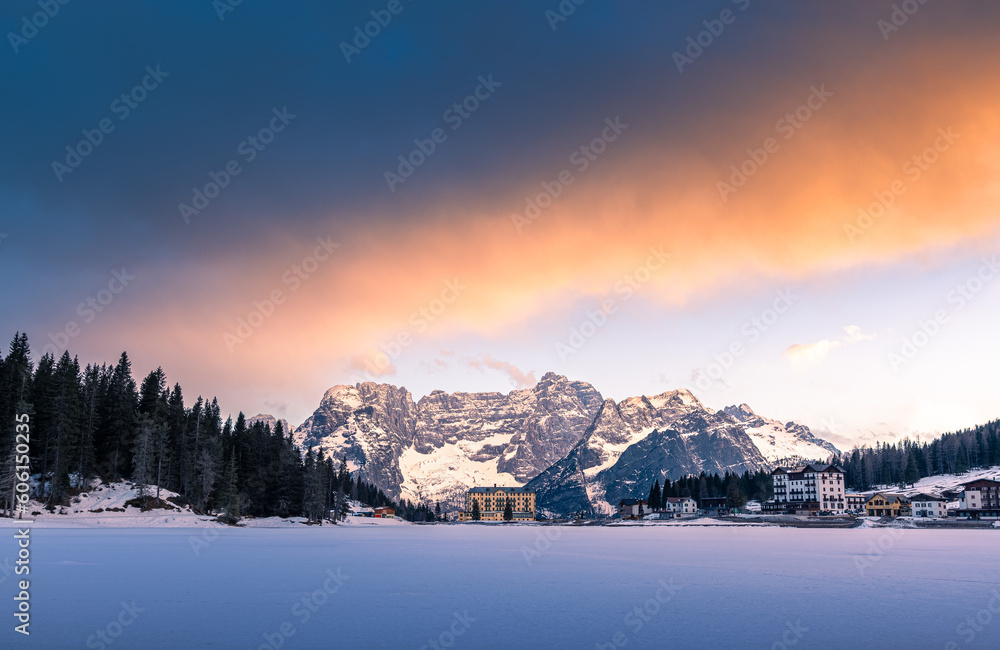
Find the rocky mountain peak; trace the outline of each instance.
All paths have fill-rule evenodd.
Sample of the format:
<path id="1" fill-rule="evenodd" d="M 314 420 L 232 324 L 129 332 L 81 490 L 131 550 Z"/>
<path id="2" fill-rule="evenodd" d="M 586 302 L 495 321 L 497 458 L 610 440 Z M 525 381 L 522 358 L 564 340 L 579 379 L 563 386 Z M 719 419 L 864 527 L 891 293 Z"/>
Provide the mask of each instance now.
<path id="1" fill-rule="evenodd" d="M 287 420 L 283 419 L 276 419 L 272 414 L 258 414 L 246 420 L 248 425 L 258 422 L 262 422 L 270 427 L 273 432 L 277 424 L 280 420 L 283 430 L 286 435 L 292 430 Z"/>
<path id="2" fill-rule="evenodd" d="M 705 408 L 702 404 L 694 395 L 690 390 L 681 388 L 671 391 L 667 391 L 655 396 L 649 397 L 648 400 L 655 408 L 660 409 L 667 407 L 674 408 L 680 408 L 689 407 L 699 409 Z"/>
<path id="3" fill-rule="evenodd" d="M 745 403 L 738 406 L 733 405 L 727 406 L 723 409 L 724 412 L 740 422 L 744 422 L 755 419 L 758 417 L 754 411 Z"/>
<path id="4" fill-rule="evenodd" d="M 619 496 L 629 494 L 664 474 L 736 471 L 765 467 L 777 457 L 826 455 L 833 445 L 813 436 L 806 427 L 760 418 L 746 403 L 717 412 L 707 408 L 687 389 L 670 390 L 656 395 L 630 397 L 619 402 L 603 396 L 590 384 L 547 371 L 536 385 L 508 392 L 447 392 L 436 389 L 416 402 L 405 388 L 371 382 L 331 387 L 312 416 L 295 431 L 294 438 L 302 446 L 319 446 L 336 458 L 347 456 L 349 468 L 393 497 L 424 503 L 460 503 L 464 490 L 473 485 L 531 485 L 552 510 L 607 509 Z"/>
<path id="5" fill-rule="evenodd" d="M 582 437 L 603 399 L 592 385 L 549 372 L 534 386 L 509 392 L 448 393 L 437 389 L 414 403 L 408 390 L 387 384 L 361 383 L 354 386 L 336 386 L 327 391 L 317 411 L 300 428 L 298 439 L 303 444 L 321 444 L 329 454 L 348 456 L 349 465 L 394 497 L 402 496 L 414 501 L 435 500 L 474 484 L 490 482 L 521 485 L 562 457 Z"/>

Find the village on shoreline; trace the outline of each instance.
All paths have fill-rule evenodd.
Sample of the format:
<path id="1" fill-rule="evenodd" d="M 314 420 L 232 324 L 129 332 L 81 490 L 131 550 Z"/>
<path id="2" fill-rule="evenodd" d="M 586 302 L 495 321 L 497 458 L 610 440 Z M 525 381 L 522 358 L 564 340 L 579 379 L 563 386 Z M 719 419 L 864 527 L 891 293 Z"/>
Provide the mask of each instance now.
<path id="1" fill-rule="evenodd" d="M 560 515 L 537 508 L 535 493 L 522 487 L 473 487 L 467 490 L 464 511 L 442 513 L 433 521 L 405 521 L 392 506 L 373 507 L 352 500 L 338 518 L 333 511 L 322 522 L 300 517 L 244 517 L 234 528 L 284 528 L 326 525 L 353 528 L 393 525 L 567 526 L 580 527 L 684 526 L 773 527 L 829 529 L 840 528 L 1000 529 L 1000 467 L 984 468 L 963 474 L 926 477 L 908 488 L 886 488 L 855 493 L 845 489 L 841 467 L 820 463 L 808 463 L 798 467 L 773 469 L 774 497 L 763 502 L 731 496 L 718 497 L 660 496 L 654 485 L 649 498 L 621 498 L 614 513 L 579 513 Z M 71 505 L 48 508 L 36 502 L 26 518 L 0 518 L 0 528 L 29 524 L 40 528 L 223 527 L 231 525 L 212 514 L 196 511 L 170 491 L 162 490 L 162 499 L 139 501 L 139 487 L 128 481 L 97 484 L 73 498 Z"/>

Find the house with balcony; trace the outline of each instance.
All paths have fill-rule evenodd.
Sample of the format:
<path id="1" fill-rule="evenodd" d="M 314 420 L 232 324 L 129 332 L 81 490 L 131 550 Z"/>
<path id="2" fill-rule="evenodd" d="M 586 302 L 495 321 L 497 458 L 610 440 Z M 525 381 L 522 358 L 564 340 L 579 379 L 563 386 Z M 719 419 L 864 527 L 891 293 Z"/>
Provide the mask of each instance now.
<path id="1" fill-rule="evenodd" d="M 957 510 L 957 516 L 972 519 L 1000 519 L 1000 482 L 988 479 L 978 479 L 973 481 L 962 484 L 963 490 L 959 496 L 959 506 Z"/>
<path id="2" fill-rule="evenodd" d="M 619 501 L 618 510 L 619 516 L 623 519 L 634 518 L 640 515 L 648 514 L 652 512 L 649 507 L 647 502 L 642 499 L 623 499 Z"/>
<path id="3" fill-rule="evenodd" d="M 927 493 L 918 493 L 910 497 L 912 516 L 917 517 L 926 517 L 943 518 L 948 516 L 947 509 L 947 500 L 940 496 Z"/>
<path id="4" fill-rule="evenodd" d="M 731 509 L 727 506 L 727 497 L 703 497 L 700 504 L 700 508 L 703 513 L 708 516 L 727 516 L 731 514 Z"/>
<path id="5" fill-rule="evenodd" d="M 826 464 L 807 464 L 803 466 L 787 469 L 780 466 L 772 471 L 775 510 L 793 511 L 797 514 L 814 514 L 820 511 L 827 511 L 840 514 L 847 510 L 845 495 L 844 470 L 838 466 Z"/>
<path id="6" fill-rule="evenodd" d="M 867 499 L 865 495 L 858 493 L 845 493 L 844 497 L 845 499 L 845 505 L 848 512 L 865 513 L 865 506 Z"/>
<path id="7" fill-rule="evenodd" d="M 868 499 L 865 505 L 866 515 L 871 516 L 891 517 L 908 516 L 912 513 L 909 499 L 903 495 L 883 492 L 877 492 Z"/>
<path id="8" fill-rule="evenodd" d="M 687 497 L 667 497 L 665 504 L 664 511 L 670 514 L 671 518 L 692 517 L 697 514 L 697 503 L 693 498 Z"/>
<path id="9" fill-rule="evenodd" d="M 487 487 L 475 487 L 468 490 L 466 494 L 466 509 L 458 514 L 458 521 L 470 521 L 474 519 L 473 512 L 478 509 L 480 521 L 504 521 L 504 509 L 510 502 L 513 521 L 531 521 L 535 519 L 536 513 L 536 493 L 521 487 L 507 487 L 495 485 L 491 488 Z"/>

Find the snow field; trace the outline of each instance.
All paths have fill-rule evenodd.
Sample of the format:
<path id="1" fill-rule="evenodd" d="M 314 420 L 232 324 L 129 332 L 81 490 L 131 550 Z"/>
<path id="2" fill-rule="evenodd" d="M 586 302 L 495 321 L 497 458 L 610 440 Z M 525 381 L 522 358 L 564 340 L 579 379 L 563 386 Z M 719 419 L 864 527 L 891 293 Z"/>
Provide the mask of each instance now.
<path id="1" fill-rule="evenodd" d="M 451 525 L 447 526 L 348 526 L 274 529 L 39 529 L 32 532 L 32 634 L 37 648 L 86 646 L 128 609 L 135 615 L 110 648 L 232 647 L 237 648 L 431 648 L 435 645 L 458 648 L 944 648 L 994 648 L 1000 646 L 1000 615 L 990 612 L 1000 585 L 999 538 L 994 530 L 845 529 L 821 530 L 762 527 L 635 526 L 589 527 Z M 0 569 L 3 597 L 12 598 L 14 580 Z M 10 539 L 0 545 L 0 565 L 15 549 Z M 1 633 L 5 646 L 16 638 L 11 625 Z"/>

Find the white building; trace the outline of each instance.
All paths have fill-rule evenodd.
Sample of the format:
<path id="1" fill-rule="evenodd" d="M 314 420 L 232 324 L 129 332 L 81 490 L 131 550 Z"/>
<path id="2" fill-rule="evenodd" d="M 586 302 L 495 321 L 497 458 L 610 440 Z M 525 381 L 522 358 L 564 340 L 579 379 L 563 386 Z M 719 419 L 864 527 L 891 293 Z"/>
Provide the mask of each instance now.
<path id="1" fill-rule="evenodd" d="M 751 500 L 746 503 L 744 508 L 747 513 L 758 514 L 762 512 L 762 505 L 759 501 Z"/>
<path id="2" fill-rule="evenodd" d="M 844 483 L 844 471 L 835 465 L 815 464 L 809 464 L 788 470 L 778 467 L 772 473 L 774 484 L 774 502 L 803 512 L 828 511 L 841 514 L 847 510 Z"/>
<path id="3" fill-rule="evenodd" d="M 912 516 L 917 517 L 938 517 L 942 518 L 947 517 L 947 503 L 946 499 L 936 495 L 925 493 L 919 493 L 910 497 L 911 501 L 911 508 Z"/>
<path id="4" fill-rule="evenodd" d="M 670 512 L 674 517 L 689 516 L 693 516 L 697 514 L 697 503 L 693 498 L 687 497 L 667 497 L 664 512 Z"/>
<path id="5" fill-rule="evenodd" d="M 1000 482 L 988 479 L 978 479 L 973 481 L 962 484 L 963 490 L 960 496 L 960 504 L 957 513 L 958 517 L 966 517 L 974 519 L 1000 519 Z"/>
<path id="6" fill-rule="evenodd" d="M 624 519 L 652 513 L 646 501 L 641 499 L 621 499 L 618 508 L 619 516 Z"/>
<path id="7" fill-rule="evenodd" d="M 868 497 L 862 494 L 856 493 L 845 493 L 845 503 L 846 509 L 850 512 L 858 512 L 865 513 L 865 507 Z"/>

